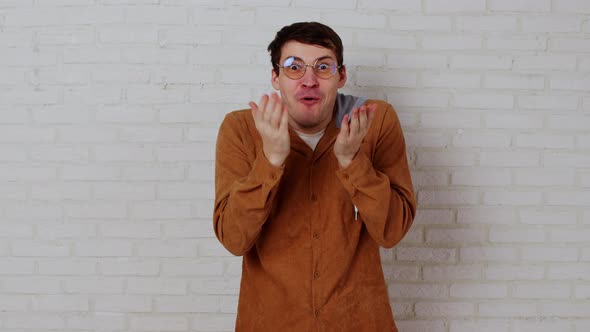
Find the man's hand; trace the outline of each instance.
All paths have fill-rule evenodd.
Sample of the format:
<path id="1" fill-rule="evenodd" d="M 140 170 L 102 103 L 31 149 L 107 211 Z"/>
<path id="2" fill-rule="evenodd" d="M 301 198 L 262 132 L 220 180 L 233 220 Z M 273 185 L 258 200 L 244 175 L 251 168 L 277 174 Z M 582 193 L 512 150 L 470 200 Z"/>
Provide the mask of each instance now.
<path id="1" fill-rule="evenodd" d="M 282 102 L 281 97 L 274 93 L 270 97 L 267 95 L 263 95 L 260 100 L 259 105 L 253 102 L 248 103 L 251 108 L 256 127 L 262 139 L 264 155 L 271 164 L 278 167 L 283 164 L 290 152 L 290 141 L 288 129 L 288 113 L 285 106 Z"/>
<path id="2" fill-rule="evenodd" d="M 364 105 L 359 108 L 354 108 L 350 116 L 348 113 L 344 117 L 341 124 L 340 132 L 336 140 L 334 147 L 334 152 L 339 163 L 342 168 L 346 168 L 351 162 L 359 150 L 361 143 L 368 131 L 375 115 L 377 107 L 374 103 L 370 105 Z"/>

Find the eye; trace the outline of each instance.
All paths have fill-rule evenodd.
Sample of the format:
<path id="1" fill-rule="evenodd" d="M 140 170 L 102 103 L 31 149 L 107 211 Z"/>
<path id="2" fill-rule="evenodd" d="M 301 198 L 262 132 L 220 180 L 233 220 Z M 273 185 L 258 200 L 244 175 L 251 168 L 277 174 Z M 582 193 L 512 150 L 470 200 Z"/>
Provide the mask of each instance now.
<path id="1" fill-rule="evenodd" d="M 302 68 L 301 64 L 297 63 L 294 63 L 292 64 L 287 67 L 289 70 L 296 71 L 300 70 Z"/>
<path id="2" fill-rule="evenodd" d="M 316 65 L 317 70 L 322 71 L 328 71 L 332 70 L 333 64 L 331 63 L 326 62 L 324 63 L 320 63 Z"/>

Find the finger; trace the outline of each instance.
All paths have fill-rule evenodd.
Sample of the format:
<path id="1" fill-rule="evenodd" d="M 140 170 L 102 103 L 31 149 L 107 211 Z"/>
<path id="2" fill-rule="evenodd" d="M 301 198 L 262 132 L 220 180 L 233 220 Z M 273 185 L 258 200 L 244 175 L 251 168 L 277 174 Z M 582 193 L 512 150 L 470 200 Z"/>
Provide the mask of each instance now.
<path id="1" fill-rule="evenodd" d="M 366 130 L 367 126 L 368 119 L 367 114 L 368 110 L 366 106 L 363 105 L 360 109 L 359 114 L 359 127 L 360 131 L 362 131 Z"/>
<path id="2" fill-rule="evenodd" d="M 376 104 L 372 104 L 368 106 L 367 114 L 368 118 L 367 128 L 369 128 L 371 126 L 372 122 L 376 115 L 377 111 L 377 106 Z"/>
<path id="3" fill-rule="evenodd" d="M 256 120 L 259 113 L 258 106 L 253 102 L 251 101 L 247 104 L 250 106 L 254 119 Z"/>
<path id="4" fill-rule="evenodd" d="M 268 123 L 271 116 L 275 106 L 276 100 L 276 93 L 274 93 L 270 95 L 268 99 L 268 103 L 266 105 L 263 116 L 263 121 Z"/>
<path id="5" fill-rule="evenodd" d="M 350 116 L 351 115 L 347 114 L 343 117 L 341 124 L 341 126 L 339 136 L 348 137 L 349 133 L 349 122 Z"/>
<path id="6" fill-rule="evenodd" d="M 273 128 L 278 128 L 281 120 L 284 107 L 282 101 L 282 99 L 277 95 L 276 97 L 275 95 L 276 104 L 275 102 L 274 108 L 271 112 L 269 119 L 270 123 Z"/>
<path id="7" fill-rule="evenodd" d="M 261 98 L 259 102 L 258 109 L 258 119 L 259 121 L 263 119 L 265 111 L 267 105 L 269 100 L 269 96 L 266 94 L 264 94 Z"/>
<path id="8" fill-rule="evenodd" d="M 350 136 L 353 136 L 357 134 L 359 130 L 359 109 L 357 108 L 353 110 L 352 113 L 350 124 Z"/>
<path id="9" fill-rule="evenodd" d="M 283 104 L 282 110 L 281 111 L 281 115 L 279 127 L 279 130 L 282 132 L 288 131 L 288 113 L 286 107 L 287 106 Z"/>

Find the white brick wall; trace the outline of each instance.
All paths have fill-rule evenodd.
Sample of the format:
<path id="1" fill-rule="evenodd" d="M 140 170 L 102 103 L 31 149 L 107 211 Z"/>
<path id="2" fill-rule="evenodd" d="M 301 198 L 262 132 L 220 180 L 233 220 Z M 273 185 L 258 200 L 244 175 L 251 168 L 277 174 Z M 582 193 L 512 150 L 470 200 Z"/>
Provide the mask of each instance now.
<path id="1" fill-rule="evenodd" d="M 241 259 L 230 256 L 215 239 L 212 230 L 214 144 L 222 116 L 271 90 L 269 58 L 265 50 L 277 29 L 293 21 L 316 20 L 329 24 L 343 37 L 349 80 L 342 92 L 386 99 L 394 105 L 402 120 L 419 208 L 414 227 L 397 248 L 382 251 L 382 262 L 400 332 L 545 331 L 581 332 L 590 329 L 590 113 L 590 2 L 585 0 L 348 0 L 344 1 L 276 0 L 0 0 L 0 331 L 232 331 L 240 279 Z"/>

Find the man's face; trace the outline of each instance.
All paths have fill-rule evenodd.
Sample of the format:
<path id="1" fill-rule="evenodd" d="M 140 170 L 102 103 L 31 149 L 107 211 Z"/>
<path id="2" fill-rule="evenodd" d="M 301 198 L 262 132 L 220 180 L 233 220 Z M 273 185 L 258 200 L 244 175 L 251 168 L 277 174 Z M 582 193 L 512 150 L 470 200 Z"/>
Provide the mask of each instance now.
<path id="1" fill-rule="evenodd" d="M 272 70 L 272 83 L 274 88 L 280 91 L 283 102 L 286 106 L 289 114 L 289 124 L 295 130 L 306 133 L 315 133 L 324 129 L 332 119 L 333 111 L 338 89 L 344 86 L 346 79 L 345 67 L 341 68 L 333 77 L 326 79 L 318 77 L 312 67 L 306 67 L 305 73 L 300 79 L 292 79 L 286 76 L 281 67 L 279 76 Z M 304 63 L 313 65 L 317 59 L 329 57 L 336 62 L 336 56 L 332 50 L 316 45 L 305 44 L 295 41 L 289 41 L 282 46 L 279 64 L 283 65 L 286 58 L 293 57 L 301 59 Z"/>

